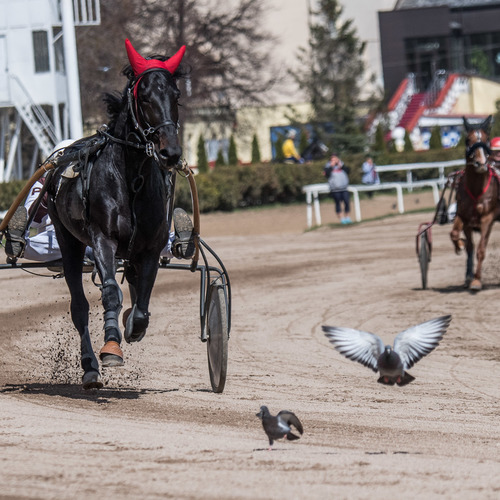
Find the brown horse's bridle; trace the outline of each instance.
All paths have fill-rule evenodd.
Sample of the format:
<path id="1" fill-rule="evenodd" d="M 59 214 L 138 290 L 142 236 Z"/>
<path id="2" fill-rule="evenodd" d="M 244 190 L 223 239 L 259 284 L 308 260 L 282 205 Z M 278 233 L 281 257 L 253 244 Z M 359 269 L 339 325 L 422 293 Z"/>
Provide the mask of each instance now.
<path id="1" fill-rule="evenodd" d="M 466 150 L 466 154 L 467 164 L 475 168 L 479 172 L 486 172 L 488 165 L 488 157 L 491 152 L 489 145 L 489 141 L 486 142 L 484 141 L 480 130 L 475 130 L 474 133 L 476 138 L 476 142 L 469 146 L 467 143 Z M 479 161 L 475 159 L 475 153 L 477 149 L 481 149 L 483 156 L 484 161 Z"/>

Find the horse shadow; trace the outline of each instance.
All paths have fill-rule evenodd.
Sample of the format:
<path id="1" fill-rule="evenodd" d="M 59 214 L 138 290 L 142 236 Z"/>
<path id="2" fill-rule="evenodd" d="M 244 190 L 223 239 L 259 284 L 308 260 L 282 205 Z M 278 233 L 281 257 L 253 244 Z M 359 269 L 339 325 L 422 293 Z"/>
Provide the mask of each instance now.
<path id="1" fill-rule="evenodd" d="M 500 290 L 500 283 L 491 283 L 487 284 L 483 284 L 482 289 L 478 291 L 471 290 L 462 284 L 458 285 L 449 285 L 445 287 L 429 287 L 428 290 L 443 294 L 465 294 L 474 295 L 482 291 L 491 290 Z M 421 291 L 421 288 L 414 288 L 413 291 Z"/>
<path id="2" fill-rule="evenodd" d="M 138 389 L 127 387 L 122 388 L 110 387 L 104 387 L 98 390 L 84 390 L 80 384 L 60 384 L 38 383 L 27 383 L 25 384 L 5 384 L 2 388 L 0 385 L 0 394 L 9 393 L 35 395 L 53 396 L 66 398 L 74 400 L 85 400 L 101 404 L 106 404 L 118 400 L 137 400 L 144 396 L 151 394 L 162 394 L 172 392 L 176 392 L 180 389 L 175 388 L 171 389 L 152 389 L 150 388 Z"/>

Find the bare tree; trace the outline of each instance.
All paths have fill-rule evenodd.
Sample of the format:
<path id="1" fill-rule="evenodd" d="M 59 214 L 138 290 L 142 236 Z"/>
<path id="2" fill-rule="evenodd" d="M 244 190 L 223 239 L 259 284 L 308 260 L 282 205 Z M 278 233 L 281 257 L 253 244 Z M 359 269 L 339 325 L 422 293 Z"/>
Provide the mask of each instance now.
<path id="1" fill-rule="evenodd" d="M 121 73 L 127 62 L 124 42 L 129 33 L 131 20 L 135 19 L 136 4 L 138 0 L 108 0 L 100 3 L 101 9 L 101 22 L 100 26 L 80 27 L 76 30 L 83 118 L 86 130 L 106 121 L 106 108 L 102 100 L 103 93 L 117 90 L 122 90 L 125 86 L 125 81 Z"/>
<path id="2" fill-rule="evenodd" d="M 212 109 L 207 115 L 211 120 L 216 112 L 221 119 L 229 120 L 233 119 L 235 109 L 243 104 L 265 102 L 265 95 L 278 78 L 269 71 L 268 58 L 274 39 L 271 34 L 266 32 L 259 21 L 264 9 L 263 0 L 171 0 L 167 3 L 154 0 L 108 0 L 101 3 L 101 26 L 79 30 L 78 37 L 80 61 L 80 74 L 85 118 L 98 115 L 96 103 L 98 94 L 116 87 L 121 67 L 126 61 L 123 40 L 128 36 L 140 53 L 146 56 L 156 54 L 171 55 L 184 43 L 187 47 L 183 63 L 190 68 L 189 77 L 182 85 L 189 98 L 184 100 L 184 117 L 203 116 L 203 110 Z"/>

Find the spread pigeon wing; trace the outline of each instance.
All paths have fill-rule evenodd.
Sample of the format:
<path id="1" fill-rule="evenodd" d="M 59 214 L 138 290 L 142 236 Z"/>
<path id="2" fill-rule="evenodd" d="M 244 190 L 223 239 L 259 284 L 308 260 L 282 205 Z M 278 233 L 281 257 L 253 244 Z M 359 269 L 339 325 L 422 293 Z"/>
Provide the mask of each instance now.
<path id="1" fill-rule="evenodd" d="M 283 410 L 278 413 L 277 417 L 285 422 L 288 426 L 293 425 L 298 431 L 302 436 L 303 433 L 303 427 L 300 421 L 296 415 L 293 412 L 289 411 Z"/>
<path id="2" fill-rule="evenodd" d="M 358 362 L 370 368 L 375 372 L 379 371 L 377 363 L 379 357 L 384 350 L 384 344 L 381 338 L 374 334 L 349 328 L 339 327 L 323 326 L 322 328 L 329 340 L 340 353 L 350 359 Z"/>
<path id="3" fill-rule="evenodd" d="M 405 370 L 409 369 L 418 361 L 437 347 L 451 322 L 451 315 L 445 315 L 420 324 L 410 328 L 398 334 L 394 341 L 394 351 L 398 353 L 404 366 Z"/>

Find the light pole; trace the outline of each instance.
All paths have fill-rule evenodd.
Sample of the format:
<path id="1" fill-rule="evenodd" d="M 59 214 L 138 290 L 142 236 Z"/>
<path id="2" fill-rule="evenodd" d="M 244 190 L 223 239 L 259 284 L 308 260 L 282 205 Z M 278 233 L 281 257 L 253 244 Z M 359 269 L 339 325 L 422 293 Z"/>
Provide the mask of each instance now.
<path id="1" fill-rule="evenodd" d="M 70 137 L 76 139 L 80 139 L 83 135 L 81 104 L 79 77 L 74 18 L 72 0 L 61 0 L 61 10 L 63 30 L 63 41 L 67 86 L 69 113 Z"/>

